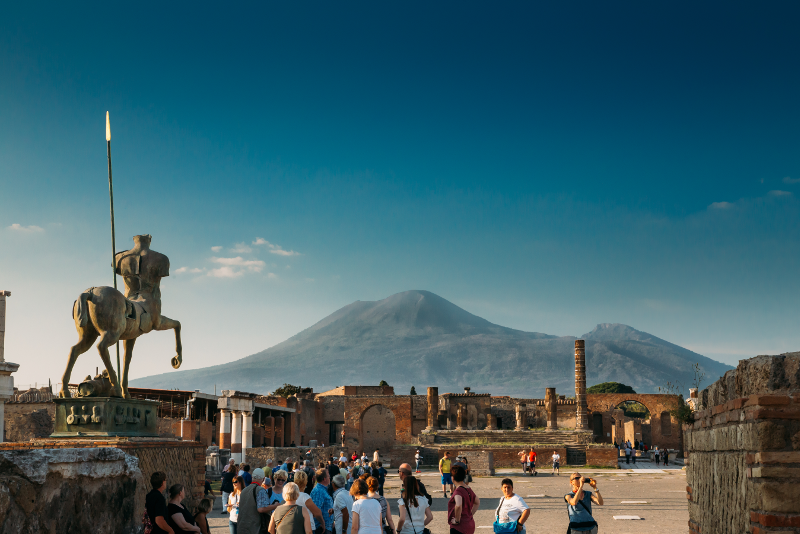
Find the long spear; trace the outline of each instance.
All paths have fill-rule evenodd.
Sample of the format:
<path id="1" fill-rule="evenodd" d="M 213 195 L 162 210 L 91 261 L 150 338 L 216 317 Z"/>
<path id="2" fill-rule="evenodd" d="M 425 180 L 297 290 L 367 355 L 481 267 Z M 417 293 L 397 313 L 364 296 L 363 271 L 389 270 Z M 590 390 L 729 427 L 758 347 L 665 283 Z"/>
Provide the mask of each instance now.
<path id="1" fill-rule="evenodd" d="M 115 260 L 115 224 L 113 194 L 112 167 L 110 140 L 110 124 L 109 113 L 107 110 L 106 119 L 106 134 L 107 146 L 108 168 L 109 189 L 110 199 L 111 232 L 112 242 L 112 272 L 114 284 L 114 288 L 117 289 L 117 284 Z M 116 344 L 117 370 L 117 381 L 121 382 L 120 361 L 119 340 Z M 121 383 L 115 385 L 121 389 Z"/>

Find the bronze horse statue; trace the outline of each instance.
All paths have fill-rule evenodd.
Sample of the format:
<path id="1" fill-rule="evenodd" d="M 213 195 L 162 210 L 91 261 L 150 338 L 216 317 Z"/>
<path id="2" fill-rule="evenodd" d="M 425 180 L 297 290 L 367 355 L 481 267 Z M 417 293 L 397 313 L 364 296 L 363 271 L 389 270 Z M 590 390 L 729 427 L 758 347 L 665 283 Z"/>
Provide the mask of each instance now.
<path id="1" fill-rule="evenodd" d="M 174 329 L 176 340 L 176 356 L 171 359 L 172 368 L 178 369 L 182 362 L 182 348 L 180 334 L 180 322 L 161 315 L 160 279 L 169 275 L 169 259 L 164 255 L 150 249 L 151 235 L 138 235 L 133 238 L 135 245 L 133 249 L 115 254 L 115 272 L 123 277 L 126 287 L 124 295 L 112 287 L 92 287 L 83 292 L 73 305 L 72 314 L 80 339 L 71 349 L 68 363 L 63 376 L 59 397 L 66 398 L 71 397 L 68 386 L 73 367 L 78 357 L 90 349 L 96 340 L 100 338 L 97 347 L 113 388 L 111 396 L 130 398 L 127 384 L 132 353 L 136 338 L 153 330 L 165 330 Z M 120 385 L 109 354 L 109 348 L 120 340 L 124 341 L 124 358 Z"/>

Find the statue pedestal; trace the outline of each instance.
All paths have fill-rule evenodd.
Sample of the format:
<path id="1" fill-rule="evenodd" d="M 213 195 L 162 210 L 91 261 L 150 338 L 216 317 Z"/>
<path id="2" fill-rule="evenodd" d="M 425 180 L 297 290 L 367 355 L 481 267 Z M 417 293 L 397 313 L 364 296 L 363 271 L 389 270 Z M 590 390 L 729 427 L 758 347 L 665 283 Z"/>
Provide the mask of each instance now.
<path id="1" fill-rule="evenodd" d="M 55 398 L 55 430 L 51 438 L 82 437 L 107 437 L 111 436 L 132 437 L 157 437 L 157 409 L 160 404 L 156 401 L 110 397 L 80 397 L 76 398 Z"/>

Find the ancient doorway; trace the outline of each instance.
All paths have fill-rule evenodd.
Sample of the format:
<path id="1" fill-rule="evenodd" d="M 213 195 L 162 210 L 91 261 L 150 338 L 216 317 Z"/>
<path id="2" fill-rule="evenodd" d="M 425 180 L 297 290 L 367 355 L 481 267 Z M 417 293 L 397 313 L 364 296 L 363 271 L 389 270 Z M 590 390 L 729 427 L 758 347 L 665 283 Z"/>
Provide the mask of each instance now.
<path id="1" fill-rule="evenodd" d="M 476 430 L 478 425 L 478 415 L 476 406 L 472 405 L 467 405 L 467 428 L 470 430 Z"/>
<path id="2" fill-rule="evenodd" d="M 362 437 L 361 441 L 363 448 L 370 456 L 374 450 L 379 449 L 383 452 L 389 450 L 394 446 L 396 433 L 395 416 L 390 409 L 382 405 L 373 405 L 364 412 L 361 419 L 361 431 Z"/>
<path id="3" fill-rule="evenodd" d="M 603 427 L 603 415 L 599 413 L 594 413 L 592 416 L 592 423 L 593 435 L 596 442 L 601 442 L 606 441 L 606 438 Z"/>

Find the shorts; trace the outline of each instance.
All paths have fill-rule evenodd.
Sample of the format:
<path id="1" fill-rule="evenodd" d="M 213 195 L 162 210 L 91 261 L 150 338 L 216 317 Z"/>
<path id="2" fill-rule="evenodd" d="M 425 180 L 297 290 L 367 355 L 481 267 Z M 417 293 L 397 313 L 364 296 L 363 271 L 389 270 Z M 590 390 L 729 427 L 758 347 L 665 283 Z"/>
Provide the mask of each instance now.
<path id="1" fill-rule="evenodd" d="M 553 468 L 556 469 L 560 468 L 559 467 L 559 462 L 554 462 L 553 464 Z"/>
<path id="2" fill-rule="evenodd" d="M 450 473 L 444 473 L 446 474 L 442 474 L 441 481 L 442 485 L 451 485 L 453 484 L 452 477 Z"/>

